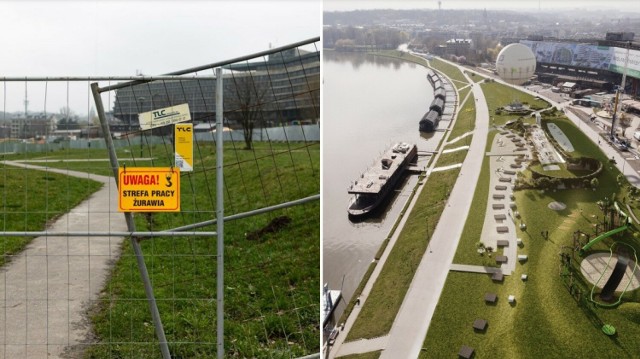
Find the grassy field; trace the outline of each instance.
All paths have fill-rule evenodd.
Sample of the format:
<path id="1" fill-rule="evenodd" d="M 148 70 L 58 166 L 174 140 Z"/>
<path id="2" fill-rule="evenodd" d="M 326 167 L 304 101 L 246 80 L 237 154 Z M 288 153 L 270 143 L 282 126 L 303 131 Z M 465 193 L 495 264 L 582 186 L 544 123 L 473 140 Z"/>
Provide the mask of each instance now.
<path id="1" fill-rule="evenodd" d="M 568 170 L 566 163 L 557 163 L 556 165 L 560 168 L 557 170 L 544 170 L 542 165 L 538 164 L 531 166 L 531 169 L 540 173 L 543 173 L 550 176 L 560 178 L 574 178 L 584 176 L 589 174 L 593 172 L 588 170 Z"/>
<path id="2" fill-rule="evenodd" d="M 374 351 L 376 352 L 371 352 L 360 354 L 355 354 L 343 356 L 338 357 L 341 359 L 376 359 L 380 357 L 381 353 L 381 351 Z"/>
<path id="3" fill-rule="evenodd" d="M 534 96 L 522 92 L 505 85 L 495 82 L 483 82 L 481 85 L 488 105 L 490 118 L 493 120 L 491 124 L 500 125 L 504 125 L 507 121 L 516 119 L 521 115 L 510 115 L 503 112 L 502 114 L 496 114 L 496 109 L 507 105 L 514 100 L 529 104 L 529 106 L 539 108 L 546 108 L 550 105 L 545 101 L 538 99 L 536 100 Z M 536 119 L 526 116 L 525 119 L 527 123 L 534 123 Z"/>
<path id="4" fill-rule="evenodd" d="M 280 358 L 304 355 L 319 352 L 319 262 L 320 252 L 319 229 L 319 200 L 307 204 L 225 223 L 225 348 L 228 357 Z M 142 246 L 172 355 L 177 358 L 214 358 L 216 351 L 216 279 L 216 238 L 186 237 L 158 238 L 143 241 Z M 310 143 L 254 143 L 254 151 L 242 150 L 243 144 L 225 143 L 225 216 L 305 197 L 319 193 L 319 143 Z M 95 343 L 89 343 L 84 356 L 88 358 L 146 358 L 160 355 L 143 288 L 129 241 L 125 241 L 122 253 L 100 298 L 90 311 L 94 329 Z M 215 218 L 215 148 L 209 144 L 200 144 L 195 150 L 195 172 L 181 174 L 181 213 L 136 214 L 134 218 L 138 231 L 162 230 Z M 108 161 L 64 162 L 69 159 L 106 159 L 107 155 L 105 150 L 65 150 L 44 154 L 13 155 L 11 159 L 48 161 L 39 165 L 113 176 Z M 158 145 L 145 147 L 143 155 L 152 160 L 139 160 L 131 155 L 140 153 L 137 146 L 117 150 L 122 166 L 170 166 L 173 159 L 172 149 Z M 244 234 L 259 231 L 279 216 L 288 216 L 291 222 L 274 233 L 267 232 L 256 240 L 248 240 Z M 49 179 L 28 186 L 53 189 L 55 182 Z M 83 182 L 73 179 L 73 185 L 80 186 Z M 205 230 L 216 230 L 212 225 Z"/>
<path id="5" fill-rule="evenodd" d="M 470 95 L 465 103 L 458 110 L 458 115 L 455 126 L 452 130 L 448 140 L 452 140 L 459 136 L 471 131 L 475 128 L 476 112 L 475 102 L 473 95 Z M 445 148 L 455 148 L 464 145 L 468 145 L 471 140 L 471 136 L 469 136 L 463 140 L 445 146 Z M 466 89 L 461 92 L 468 92 L 470 89 Z M 460 99 L 464 99 L 463 94 Z"/>
<path id="6" fill-rule="evenodd" d="M 637 314 L 640 309 L 640 291 L 627 292 L 624 303 L 615 309 L 603 309 L 586 303 L 583 296 L 580 300 L 570 295 L 566 282 L 560 275 L 559 253 L 572 245 L 572 235 L 577 229 L 593 235 L 593 225 L 602 215 L 595 202 L 617 191 L 619 200 L 627 193 L 618 186 L 615 179 L 619 171 L 607 165 L 600 178 L 601 186 L 595 191 L 583 189 L 548 191 L 526 190 L 516 192 L 516 203 L 527 227 L 526 231 L 518 231 L 517 235 L 523 239 L 524 247 L 517 252 L 530 255 L 528 262 L 517 264 L 515 273 L 500 284 L 492 282 L 487 275 L 450 272 L 424 344 L 427 349 L 421 353 L 421 358 L 440 358 L 444 356 L 454 356 L 462 344 L 474 347 L 478 358 L 494 357 L 525 358 L 572 358 L 583 357 L 634 358 L 640 356 L 635 340 L 640 334 L 640 318 Z M 566 120 L 558 119 L 555 123 L 564 130 L 579 154 L 605 160 L 601 150 Z M 486 333 L 475 332 L 470 325 L 478 318 L 487 319 L 489 324 Z M 601 326 L 605 323 L 613 324 L 619 332 L 615 337 L 608 337 L 602 333 Z M 546 207 L 552 200 L 567 203 L 567 209 L 557 212 Z M 486 292 L 496 293 L 499 299 L 496 305 L 486 305 L 483 299 Z M 606 251 L 613 242 L 610 238 L 593 247 L 593 251 Z M 585 292 L 592 288 L 576 274 L 575 286 Z M 637 241 L 628 232 L 623 239 L 639 249 Z M 516 304 L 510 305 L 506 300 L 508 295 L 516 295 Z M 549 239 L 545 240 L 539 232 L 549 230 Z M 524 283 L 520 278 L 520 274 L 527 274 L 530 278 Z M 573 268 L 577 268 L 581 259 L 576 255 Z M 454 261 L 461 261 L 460 248 Z"/>
<path id="7" fill-rule="evenodd" d="M 455 138 L 470 131 L 472 131 L 475 126 L 476 113 L 475 108 L 475 104 L 472 95 L 459 110 L 458 117 L 449 137 L 450 140 Z M 441 154 L 436 165 L 439 167 L 462 163 L 466 157 L 468 150 L 465 149 L 453 152 Z M 454 143 L 445 145 L 444 149 L 452 149 L 471 144 L 472 136 L 472 134 Z"/>
<path id="8" fill-rule="evenodd" d="M 466 87 L 463 89 L 458 91 L 459 95 L 458 100 L 461 105 L 462 103 L 462 102 L 470 91 L 471 91 L 471 87 Z M 470 95 L 469 99 L 473 99 L 473 95 Z"/>
<path id="9" fill-rule="evenodd" d="M 456 67 L 452 65 L 437 58 L 433 58 L 430 62 L 432 68 L 444 73 L 453 81 L 453 85 L 458 89 L 459 89 L 469 84 L 467 80 L 461 71 Z"/>
<path id="10" fill-rule="evenodd" d="M 0 164 L 0 175 L 2 179 L 0 186 L 2 192 L 1 217 L 1 227 L 3 231 L 37 231 L 44 230 L 48 224 L 74 207 L 87 197 L 102 187 L 101 183 L 86 179 L 69 177 L 64 175 L 49 172 L 25 169 L 17 167 Z M 2 252 L 0 259 L 0 266 L 10 260 L 10 256 L 19 252 L 30 242 L 32 238 L 22 237 L 0 237 L 0 248 Z"/>
<path id="11" fill-rule="evenodd" d="M 319 202 L 311 203 L 245 219 L 225 223 L 225 348 L 229 357 L 265 357 L 298 356 L 319 351 Z M 184 238 L 156 238 L 142 243 L 168 340 L 177 344 L 170 345 L 175 357 L 215 357 L 215 294 L 216 238 Z M 233 150 L 233 144 L 228 144 L 225 151 L 225 216 L 319 193 L 319 144 L 276 144 L 254 143 L 255 151 Z M 158 356 L 158 351 L 134 257 L 127 242 L 93 317 L 96 335 L 102 345 L 92 346 L 87 357 L 143 357 Z M 181 212 L 134 216 L 138 230 L 161 230 L 215 218 L 215 152 L 213 147 L 201 146 L 194 173 L 181 175 Z M 258 240 L 246 240 L 245 233 L 261 229 L 277 216 L 289 216 L 292 222 L 276 233 L 268 233 Z M 173 156 L 157 156 L 154 165 L 161 166 Z"/>

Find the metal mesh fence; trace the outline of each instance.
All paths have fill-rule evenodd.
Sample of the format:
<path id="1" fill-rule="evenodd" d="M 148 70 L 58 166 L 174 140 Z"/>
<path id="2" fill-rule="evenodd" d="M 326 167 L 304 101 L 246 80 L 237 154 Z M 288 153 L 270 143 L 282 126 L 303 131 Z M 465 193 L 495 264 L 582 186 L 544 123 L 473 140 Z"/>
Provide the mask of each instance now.
<path id="1" fill-rule="evenodd" d="M 1 147 L 2 209 L 0 300 L 0 358 L 78 357 L 117 358 L 167 357 L 190 358 L 216 357 L 221 343 L 218 337 L 216 279 L 219 256 L 216 241 L 218 215 L 216 187 L 218 155 L 223 155 L 224 241 L 224 355 L 230 357 L 295 357 L 319 352 L 319 59 L 318 38 L 237 59 L 174 73 L 170 76 L 146 77 L 122 84 L 103 79 L 93 87 L 105 109 L 95 111 L 90 79 L 2 79 Z M 136 168 L 185 168 L 176 157 L 174 124 L 142 130 L 138 114 L 188 103 L 194 133 L 192 171 L 180 171 L 180 212 L 140 211 L 127 220 L 118 210 L 118 189 L 114 180 L 114 166 L 134 172 Z M 214 69 L 221 69 L 224 101 L 223 124 L 215 125 L 217 76 Z M 41 108 L 31 99 L 32 112 L 12 109 L 12 98 L 27 93 L 41 100 Z M 68 104 L 80 96 L 86 100 L 86 125 L 70 113 Z M 157 320 L 149 313 L 152 301 L 157 307 L 168 351 L 162 352 Z M 65 113 L 53 99 L 62 92 L 67 105 Z M 147 271 L 149 280 L 146 292 L 140 274 Z M 111 160 L 104 144 L 113 143 Z M 216 140 L 221 131 L 224 141 Z"/>

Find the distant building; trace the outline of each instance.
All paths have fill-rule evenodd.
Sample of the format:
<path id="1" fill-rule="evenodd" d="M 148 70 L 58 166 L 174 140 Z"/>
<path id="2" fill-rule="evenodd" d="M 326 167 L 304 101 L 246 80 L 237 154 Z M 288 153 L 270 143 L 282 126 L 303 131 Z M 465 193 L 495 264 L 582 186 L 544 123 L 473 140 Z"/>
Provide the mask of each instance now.
<path id="1" fill-rule="evenodd" d="M 640 45 L 629 41 L 614 41 L 613 38 L 631 38 L 632 34 L 620 33 L 607 33 L 607 40 L 598 39 L 574 40 L 547 39 L 543 41 L 535 40 L 523 40 L 519 42 L 530 48 L 536 56 L 536 73 L 540 81 L 554 84 L 570 82 L 576 84 L 572 91 L 583 89 L 595 89 L 607 91 L 611 91 L 621 84 L 627 51 L 629 51 L 629 60 L 627 66 L 627 73 L 625 93 L 636 96 L 640 93 L 640 64 L 632 60 L 640 57 Z"/>
<path id="2" fill-rule="evenodd" d="M 7 125 L 0 125 L 0 138 L 9 138 L 11 135 L 11 127 Z"/>
<path id="3" fill-rule="evenodd" d="M 450 55 L 463 56 L 468 56 L 472 43 L 472 39 L 463 39 L 455 38 L 447 41 L 446 44 L 447 50 L 446 48 L 446 53 Z"/>
<path id="4" fill-rule="evenodd" d="M 228 109 L 227 103 L 236 95 L 235 83 L 246 77 L 253 76 L 253 83 L 264 88 L 265 94 L 262 102 L 268 104 L 260 119 L 266 125 L 292 122 L 311 118 L 317 121 L 319 117 L 320 58 L 318 52 L 310 52 L 294 48 L 289 50 L 269 55 L 266 61 L 237 63 L 224 67 L 228 71 L 224 74 L 224 90 L 225 110 Z M 204 79 L 202 80 L 178 80 L 156 81 L 116 90 L 113 115 L 129 126 L 129 130 L 138 130 L 138 114 L 187 102 L 194 122 L 214 122 L 216 113 L 215 96 L 216 79 Z M 310 89 L 318 89 L 310 94 Z M 212 71 L 205 75 L 213 75 Z"/>
<path id="5" fill-rule="evenodd" d="M 508 37 L 504 37 L 500 39 L 500 44 L 504 47 L 505 47 L 510 44 L 520 42 L 521 39 L 519 38 Z"/>
<path id="6" fill-rule="evenodd" d="M 605 40 L 610 41 L 633 41 L 634 37 L 634 33 L 632 32 L 607 32 L 605 38 Z"/>
<path id="7" fill-rule="evenodd" d="M 25 117 L 15 117 L 10 120 L 10 138 L 19 138 L 24 139 L 48 136 L 56 130 L 56 119 L 55 115 L 46 115 L 42 113 L 37 114 L 29 114 Z"/>
<path id="8" fill-rule="evenodd" d="M 471 32 L 469 35 L 471 43 L 471 49 L 474 50 L 481 51 L 485 51 L 486 49 L 487 48 L 482 46 L 484 42 L 484 34 L 485 33 L 476 31 L 477 32 Z"/>

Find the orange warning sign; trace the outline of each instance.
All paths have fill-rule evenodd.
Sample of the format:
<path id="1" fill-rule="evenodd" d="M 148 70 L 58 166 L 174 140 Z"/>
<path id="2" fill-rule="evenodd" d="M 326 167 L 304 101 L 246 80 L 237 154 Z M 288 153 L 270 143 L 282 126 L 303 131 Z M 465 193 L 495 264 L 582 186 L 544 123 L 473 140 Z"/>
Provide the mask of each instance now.
<path id="1" fill-rule="evenodd" d="M 174 167 L 144 167 L 128 168 L 119 168 L 119 173 L 118 177 L 119 181 L 119 211 L 124 212 L 175 212 L 180 211 L 180 176 L 179 169 Z"/>

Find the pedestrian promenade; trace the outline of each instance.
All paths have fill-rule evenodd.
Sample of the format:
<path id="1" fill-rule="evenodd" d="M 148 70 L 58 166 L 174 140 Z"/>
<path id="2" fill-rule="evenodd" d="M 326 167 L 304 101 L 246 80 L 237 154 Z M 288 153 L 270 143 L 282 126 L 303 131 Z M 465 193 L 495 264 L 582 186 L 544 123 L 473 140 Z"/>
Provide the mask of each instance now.
<path id="1" fill-rule="evenodd" d="M 472 84 L 473 96 L 477 99 L 476 106 L 476 123 L 473 137 L 470 145 L 469 152 L 464 162 L 457 181 L 451 192 L 448 202 L 435 229 L 430 242 L 430 250 L 425 252 L 389 334 L 389 343 L 379 358 L 416 358 L 419 354 L 431 320 L 446 280 L 464 225 L 465 221 L 470 209 L 473 196 L 469 196 L 469 189 L 474 188 L 478 180 L 485 150 L 489 124 L 489 113 L 485 98 L 479 84 Z"/>
<path id="2" fill-rule="evenodd" d="M 0 359 L 25 358 L 62 358 L 81 348 L 80 344 L 87 343 L 91 335 L 91 329 L 87 311 L 98 298 L 105 284 L 112 265 L 119 257 L 122 238 L 106 237 L 63 237 L 43 236 L 33 239 L 24 251 L 12 257 L 12 261 L 0 269 Z M 113 178 L 80 172 L 48 168 L 4 160 L 3 164 L 38 170 L 44 170 L 102 182 L 104 186 L 88 198 L 52 223 L 48 228 L 51 232 L 128 231 L 124 217 L 117 209 L 117 188 Z"/>

